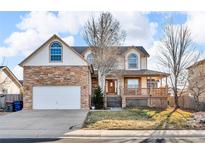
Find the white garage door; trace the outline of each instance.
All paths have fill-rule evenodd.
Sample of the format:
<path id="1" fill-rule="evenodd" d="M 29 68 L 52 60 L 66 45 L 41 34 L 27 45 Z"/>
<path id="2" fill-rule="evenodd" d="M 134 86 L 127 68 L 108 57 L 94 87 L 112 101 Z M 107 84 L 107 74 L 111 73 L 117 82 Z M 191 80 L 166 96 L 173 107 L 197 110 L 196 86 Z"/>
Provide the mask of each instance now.
<path id="1" fill-rule="evenodd" d="M 76 86 L 41 86 L 37 87 L 33 87 L 33 109 L 80 109 L 80 87 Z"/>

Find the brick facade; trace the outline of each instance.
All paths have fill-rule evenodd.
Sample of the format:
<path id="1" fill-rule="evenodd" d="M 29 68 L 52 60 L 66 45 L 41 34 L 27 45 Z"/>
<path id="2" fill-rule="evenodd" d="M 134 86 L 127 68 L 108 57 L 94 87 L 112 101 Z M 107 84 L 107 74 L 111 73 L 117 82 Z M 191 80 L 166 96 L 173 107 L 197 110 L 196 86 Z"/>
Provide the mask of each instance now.
<path id="1" fill-rule="evenodd" d="M 89 109 L 90 104 L 89 97 L 89 79 L 90 71 L 88 67 L 86 66 L 24 66 L 24 86 L 23 84 L 24 90 L 24 96 L 23 100 L 24 104 L 24 109 L 32 109 L 32 92 L 33 86 L 80 86 L 81 88 L 81 109 Z"/>

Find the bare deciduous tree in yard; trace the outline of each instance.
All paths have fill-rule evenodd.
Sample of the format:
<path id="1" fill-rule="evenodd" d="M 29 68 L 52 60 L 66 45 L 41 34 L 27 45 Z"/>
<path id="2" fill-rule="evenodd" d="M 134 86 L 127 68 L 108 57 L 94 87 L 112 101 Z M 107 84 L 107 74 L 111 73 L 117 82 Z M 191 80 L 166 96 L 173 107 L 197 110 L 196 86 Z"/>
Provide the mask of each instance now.
<path id="1" fill-rule="evenodd" d="M 125 32 L 121 29 L 119 21 L 118 21 L 113 17 L 111 13 L 107 12 L 109 13 L 101 13 L 99 17 L 97 19 L 93 17 L 89 20 L 87 22 L 84 27 L 83 37 L 91 49 L 93 54 L 94 60 L 93 64 L 96 69 L 97 69 L 98 73 L 98 84 L 102 89 L 104 94 L 105 82 L 105 76 L 111 73 L 116 70 L 117 64 L 117 56 L 119 53 L 118 46 L 119 46 L 124 42 L 125 36 Z"/>
<path id="2" fill-rule="evenodd" d="M 192 95 L 194 99 L 195 105 L 196 110 L 200 111 L 200 104 L 201 104 L 199 99 L 202 94 L 205 93 L 205 73 L 202 68 L 201 70 L 197 71 L 190 70 L 188 79 L 189 83 L 189 91 L 191 95 Z"/>
<path id="3" fill-rule="evenodd" d="M 159 59 L 160 63 L 166 70 L 170 75 L 169 79 L 170 85 L 172 89 L 174 97 L 175 107 L 178 108 L 179 106 L 178 102 L 179 98 L 187 84 L 187 74 L 186 69 L 187 67 L 198 59 L 199 54 L 194 50 L 193 45 L 191 38 L 191 33 L 187 26 L 185 25 L 177 25 L 169 24 L 165 26 L 164 32 L 164 36 L 161 42 L 161 46 L 160 47 L 161 49 L 159 53 Z"/>

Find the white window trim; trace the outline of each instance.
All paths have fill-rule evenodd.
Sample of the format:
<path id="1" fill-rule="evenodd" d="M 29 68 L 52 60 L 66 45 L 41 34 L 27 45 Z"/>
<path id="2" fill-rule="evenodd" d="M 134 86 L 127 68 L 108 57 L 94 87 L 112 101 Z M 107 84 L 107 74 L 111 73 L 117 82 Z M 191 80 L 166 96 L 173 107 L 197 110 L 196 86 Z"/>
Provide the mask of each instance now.
<path id="1" fill-rule="evenodd" d="M 92 53 L 89 49 L 84 55 L 84 57 L 87 61 L 87 56 Z"/>
<path id="2" fill-rule="evenodd" d="M 84 55 L 84 58 L 87 62 L 87 57 L 89 54 L 93 54 L 91 50 L 87 50 L 89 51 L 86 51 Z M 94 67 L 93 68 L 94 70 L 98 70 Z M 94 58 L 94 57 L 93 56 L 93 58 Z"/>
<path id="3" fill-rule="evenodd" d="M 62 63 L 63 61 L 63 46 L 61 42 L 57 41 L 54 41 L 50 43 L 49 48 L 49 63 Z M 51 47 L 54 42 L 55 44 L 55 42 L 60 44 L 61 46 L 61 61 L 52 61 L 51 58 Z"/>
<path id="4" fill-rule="evenodd" d="M 89 55 L 93 53 L 89 50 L 84 54 L 84 59 L 87 61 L 88 54 Z"/>
<path id="5" fill-rule="evenodd" d="M 89 64 L 94 64 L 92 63 L 90 63 L 88 59 L 88 56 L 92 55 L 92 62 L 94 61 L 93 55 L 94 54 L 90 53 L 88 55 L 87 53 L 86 60 L 87 60 Z"/>
<path id="6" fill-rule="evenodd" d="M 135 50 L 132 50 L 126 54 L 125 59 L 125 66 L 126 70 L 140 70 L 141 68 L 141 60 L 140 53 L 139 52 Z M 129 68 L 128 65 L 128 58 L 130 54 L 136 54 L 136 55 L 138 58 L 138 65 L 137 63 L 138 67 L 139 68 Z"/>

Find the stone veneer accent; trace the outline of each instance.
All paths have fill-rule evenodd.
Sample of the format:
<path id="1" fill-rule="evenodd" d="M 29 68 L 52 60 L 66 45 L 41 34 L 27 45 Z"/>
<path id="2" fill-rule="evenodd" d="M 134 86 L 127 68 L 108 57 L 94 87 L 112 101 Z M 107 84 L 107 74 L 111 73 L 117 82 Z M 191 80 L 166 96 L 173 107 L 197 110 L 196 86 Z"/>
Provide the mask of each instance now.
<path id="1" fill-rule="evenodd" d="M 32 92 L 33 86 L 81 86 L 81 109 L 89 109 L 90 104 L 89 97 L 89 75 L 90 71 L 88 67 L 89 66 L 24 66 L 24 81 L 23 85 L 24 91 L 24 95 L 23 99 L 24 105 L 24 109 L 32 109 Z"/>

